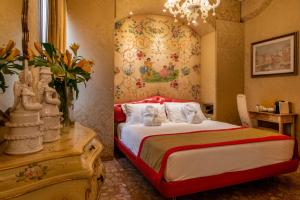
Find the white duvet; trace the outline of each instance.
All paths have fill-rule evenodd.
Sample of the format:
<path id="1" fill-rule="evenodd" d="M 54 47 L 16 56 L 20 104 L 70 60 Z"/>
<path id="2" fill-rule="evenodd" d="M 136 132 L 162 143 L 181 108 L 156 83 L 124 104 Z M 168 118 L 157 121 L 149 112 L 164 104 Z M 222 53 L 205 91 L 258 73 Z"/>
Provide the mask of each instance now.
<path id="1" fill-rule="evenodd" d="M 237 145 L 225 146 L 182 151 L 171 154 L 168 159 L 166 168 L 164 174 L 165 179 L 170 182 L 220 174 L 228 172 L 239 171 L 250 169 L 273 164 L 290 160 L 293 154 L 294 141 L 290 140 L 280 140 L 278 141 L 273 141 L 253 143 Z M 144 137 L 159 134 L 166 134 L 188 132 L 202 130 L 211 130 L 237 128 L 235 125 L 210 120 L 206 120 L 199 124 L 177 123 L 164 123 L 160 126 L 150 127 L 152 126 L 145 126 L 142 124 L 132 124 L 121 123 L 118 127 L 118 136 L 122 143 L 137 156 L 140 144 Z"/>

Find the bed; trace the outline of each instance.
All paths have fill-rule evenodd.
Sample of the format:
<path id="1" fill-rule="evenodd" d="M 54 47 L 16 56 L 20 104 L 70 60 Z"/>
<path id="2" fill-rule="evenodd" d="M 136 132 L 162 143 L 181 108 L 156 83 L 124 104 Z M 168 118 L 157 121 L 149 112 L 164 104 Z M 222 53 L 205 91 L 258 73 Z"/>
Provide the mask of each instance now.
<path id="1" fill-rule="evenodd" d="M 145 126 L 142 124 L 129 124 L 125 123 L 126 117 L 121 108 L 121 104 L 115 104 L 114 108 L 115 112 L 115 144 L 154 186 L 164 197 L 169 198 L 241 183 L 290 172 L 297 170 L 298 164 L 298 154 L 296 141 L 292 138 L 284 135 L 267 133 L 264 132 L 265 136 L 260 138 L 256 137 L 244 138 L 248 133 L 254 134 L 257 130 L 248 129 L 243 127 L 211 120 L 205 120 L 199 124 L 177 123 L 164 123 L 160 126 L 154 127 Z M 155 96 L 150 98 L 131 103 L 154 103 L 175 102 L 186 102 L 183 100 L 176 100 L 159 96 Z M 166 141 L 178 140 L 178 136 L 182 140 L 187 140 L 185 145 L 170 147 L 164 151 L 153 153 L 157 149 L 155 146 L 161 147 Z M 232 134 L 236 137 L 242 136 L 243 137 L 234 141 L 219 138 Z M 210 140 L 211 134 L 217 138 Z M 193 144 L 193 139 L 187 138 L 196 138 Z"/>

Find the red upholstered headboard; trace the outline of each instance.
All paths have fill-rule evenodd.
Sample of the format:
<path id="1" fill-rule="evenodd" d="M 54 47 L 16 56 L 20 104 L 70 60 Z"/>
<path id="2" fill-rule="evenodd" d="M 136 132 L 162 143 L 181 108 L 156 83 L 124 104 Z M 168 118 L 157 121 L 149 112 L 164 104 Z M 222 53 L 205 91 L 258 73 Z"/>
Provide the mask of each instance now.
<path id="1" fill-rule="evenodd" d="M 153 96 L 148 98 L 136 101 L 128 102 L 123 102 L 126 103 L 158 103 L 162 104 L 165 102 L 187 102 L 188 100 L 173 99 L 161 96 Z M 125 122 L 126 121 L 126 117 L 121 107 L 121 103 L 117 103 L 119 104 L 114 104 L 114 122 L 117 123 Z"/>

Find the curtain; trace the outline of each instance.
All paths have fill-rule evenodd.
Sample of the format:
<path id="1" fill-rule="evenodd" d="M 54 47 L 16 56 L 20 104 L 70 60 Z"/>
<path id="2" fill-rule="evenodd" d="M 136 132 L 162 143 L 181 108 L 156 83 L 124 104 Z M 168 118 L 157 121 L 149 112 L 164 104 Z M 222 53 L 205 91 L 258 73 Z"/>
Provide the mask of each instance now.
<path id="1" fill-rule="evenodd" d="M 61 51 L 65 51 L 66 47 L 66 25 L 67 9 L 67 5 L 66 0 L 48 0 L 49 11 L 48 26 L 48 42 L 53 44 L 55 47 Z"/>

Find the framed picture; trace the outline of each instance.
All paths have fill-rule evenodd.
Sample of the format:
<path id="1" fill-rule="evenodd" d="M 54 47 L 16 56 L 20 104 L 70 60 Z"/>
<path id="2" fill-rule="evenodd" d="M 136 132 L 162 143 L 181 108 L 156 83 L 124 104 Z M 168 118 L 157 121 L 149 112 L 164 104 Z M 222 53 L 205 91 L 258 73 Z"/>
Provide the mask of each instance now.
<path id="1" fill-rule="evenodd" d="M 289 34 L 257 42 L 251 44 L 252 48 L 252 62 L 251 73 L 252 77 L 272 76 L 285 75 L 296 75 L 297 73 L 298 55 L 297 51 L 298 43 L 298 32 L 294 32 Z"/>

